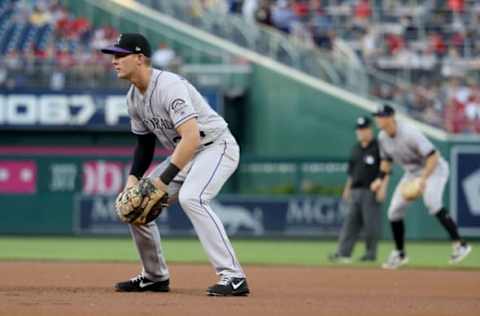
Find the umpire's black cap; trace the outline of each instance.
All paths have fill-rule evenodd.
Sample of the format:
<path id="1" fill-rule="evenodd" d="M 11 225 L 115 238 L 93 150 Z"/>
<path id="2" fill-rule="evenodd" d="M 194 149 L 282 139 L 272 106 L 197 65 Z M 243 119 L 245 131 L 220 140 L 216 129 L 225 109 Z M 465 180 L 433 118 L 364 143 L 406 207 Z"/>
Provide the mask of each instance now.
<path id="1" fill-rule="evenodd" d="M 101 49 L 102 53 L 115 55 L 118 54 L 142 54 L 147 57 L 151 57 L 151 48 L 149 43 L 147 39 L 142 35 L 138 33 L 122 33 L 119 37 L 114 45 Z"/>
<path id="2" fill-rule="evenodd" d="M 364 116 L 361 116 L 357 118 L 356 123 L 356 129 L 362 129 L 370 127 L 371 123 L 371 121 L 368 117 Z"/>
<path id="3" fill-rule="evenodd" d="M 377 109 L 373 114 L 373 116 L 382 117 L 386 117 L 393 116 L 395 113 L 395 111 L 393 107 L 387 104 L 380 104 Z"/>

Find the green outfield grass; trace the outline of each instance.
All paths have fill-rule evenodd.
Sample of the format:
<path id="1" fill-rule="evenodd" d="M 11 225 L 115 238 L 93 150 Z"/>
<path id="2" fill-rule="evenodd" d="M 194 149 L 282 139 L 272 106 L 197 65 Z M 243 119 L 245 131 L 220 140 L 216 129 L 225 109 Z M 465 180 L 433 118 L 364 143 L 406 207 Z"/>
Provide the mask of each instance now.
<path id="1" fill-rule="evenodd" d="M 62 260 L 70 261 L 113 261 L 136 262 L 138 258 L 134 245 L 129 238 L 32 237 L 0 237 L 0 260 Z M 321 266 L 333 266 L 326 258 L 328 254 L 334 251 L 336 243 L 332 241 L 274 240 L 233 240 L 234 245 L 242 264 L 280 265 Z M 474 249 L 470 256 L 461 264 L 454 266 L 448 264 L 448 257 L 451 251 L 450 242 L 407 242 L 407 249 L 410 260 L 409 267 L 450 268 L 457 268 L 480 269 L 480 242 L 471 242 Z M 164 239 L 163 244 L 168 262 L 185 263 L 206 263 L 207 259 L 198 240 L 194 239 Z M 378 266 L 388 254 L 392 246 L 392 242 L 381 242 L 380 247 L 379 260 L 375 263 L 364 264 L 354 261 L 350 266 L 367 267 Z M 354 259 L 360 256 L 363 250 L 363 244 L 358 244 L 354 255 Z"/>

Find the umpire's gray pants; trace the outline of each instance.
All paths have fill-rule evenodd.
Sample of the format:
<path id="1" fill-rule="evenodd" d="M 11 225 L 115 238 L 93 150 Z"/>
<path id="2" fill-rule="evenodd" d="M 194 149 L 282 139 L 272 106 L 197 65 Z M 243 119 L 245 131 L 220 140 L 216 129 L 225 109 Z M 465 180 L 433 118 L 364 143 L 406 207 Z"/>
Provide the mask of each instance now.
<path id="1" fill-rule="evenodd" d="M 365 246 L 366 250 L 365 255 L 371 258 L 376 258 L 377 252 L 377 248 L 380 231 L 381 220 L 380 203 L 376 201 L 375 193 L 367 189 L 352 189 L 351 191 L 349 207 L 349 212 L 345 219 L 341 230 L 337 252 L 338 255 L 346 257 L 351 257 L 354 246 L 363 227 L 365 236 Z"/>

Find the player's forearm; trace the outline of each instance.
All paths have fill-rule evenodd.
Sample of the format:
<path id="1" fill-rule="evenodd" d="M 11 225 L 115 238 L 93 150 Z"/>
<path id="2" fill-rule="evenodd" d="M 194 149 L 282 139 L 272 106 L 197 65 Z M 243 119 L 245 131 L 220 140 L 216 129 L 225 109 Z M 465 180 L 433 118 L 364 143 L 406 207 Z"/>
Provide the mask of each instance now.
<path id="1" fill-rule="evenodd" d="M 194 155 L 200 145 L 200 138 L 199 133 L 189 133 L 186 135 L 182 135 L 182 138 L 175 149 L 171 157 L 171 162 L 181 170 L 188 162 L 190 162 Z"/>
<path id="2" fill-rule="evenodd" d="M 382 190 L 386 192 L 387 191 L 389 182 L 390 176 L 387 174 L 383 180 L 381 186 L 380 185 L 380 190 Z"/>
<path id="3" fill-rule="evenodd" d="M 387 182 L 387 184 L 389 179 L 388 175 L 390 174 L 391 170 L 391 163 L 387 160 L 382 160 L 380 164 L 380 169 L 378 177 L 379 178 L 383 181 L 381 182 Z"/>
<path id="4" fill-rule="evenodd" d="M 426 161 L 425 166 L 421 174 L 421 178 L 425 179 L 425 180 L 432 174 L 436 167 L 438 162 L 438 154 L 439 153 L 435 152 L 428 157 Z"/>
<path id="5" fill-rule="evenodd" d="M 349 176 L 344 187 L 343 193 L 342 194 L 342 198 L 346 200 L 347 199 L 348 199 L 350 195 L 352 180 Z"/>
<path id="6" fill-rule="evenodd" d="M 382 160 L 380 164 L 380 170 L 378 175 L 376 179 L 371 183 L 370 188 L 373 192 L 378 192 L 381 188 L 384 185 L 388 185 L 388 181 L 389 179 L 388 175 L 390 172 L 391 168 L 391 164 L 390 162 L 386 160 Z"/>
<path id="7" fill-rule="evenodd" d="M 144 135 L 137 135 L 137 143 L 134 151 L 133 160 L 129 175 L 133 176 L 137 179 L 141 178 L 150 165 L 153 159 L 155 148 L 156 136 L 153 134 L 148 134 Z"/>
<path id="8" fill-rule="evenodd" d="M 346 182 L 344 187 L 344 191 L 348 191 L 346 192 L 350 191 L 352 182 L 351 176 L 350 178 L 349 176 Z"/>

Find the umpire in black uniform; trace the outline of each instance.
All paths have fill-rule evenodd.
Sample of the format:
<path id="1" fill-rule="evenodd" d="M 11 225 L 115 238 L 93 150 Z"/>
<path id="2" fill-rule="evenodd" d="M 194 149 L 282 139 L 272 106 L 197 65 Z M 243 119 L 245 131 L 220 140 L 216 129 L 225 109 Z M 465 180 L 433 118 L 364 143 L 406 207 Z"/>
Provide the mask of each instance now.
<path id="1" fill-rule="evenodd" d="M 375 261 L 377 254 L 377 248 L 380 231 L 381 221 L 381 203 L 385 198 L 385 187 L 383 187 L 375 193 L 370 190 L 370 184 L 378 177 L 380 164 L 380 154 L 378 142 L 374 136 L 371 126 L 371 120 L 367 117 L 359 117 L 356 122 L 356 134 L 358 142 L 353 147 L 348 165 L 348 179 L 346 183 L 342 198 L 349 203 L 349 210 L 342 227 L 336 252 L 329 255 L 329 259 L 334 262 L 347 263 L 351 262 L 351 257 L 354 246 L 363 227 L 365 238 L 365 254 L 359 259 L 362 261 Z"/>

